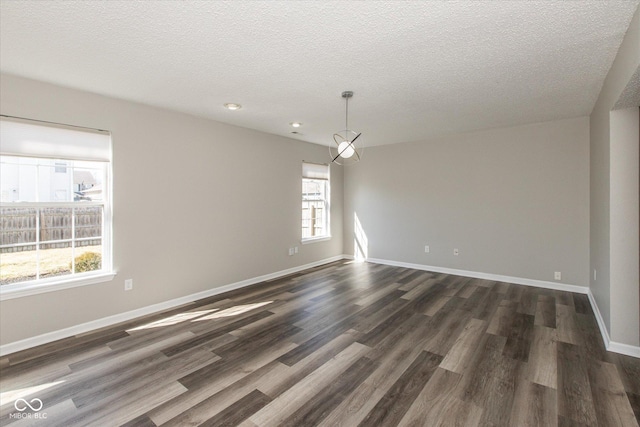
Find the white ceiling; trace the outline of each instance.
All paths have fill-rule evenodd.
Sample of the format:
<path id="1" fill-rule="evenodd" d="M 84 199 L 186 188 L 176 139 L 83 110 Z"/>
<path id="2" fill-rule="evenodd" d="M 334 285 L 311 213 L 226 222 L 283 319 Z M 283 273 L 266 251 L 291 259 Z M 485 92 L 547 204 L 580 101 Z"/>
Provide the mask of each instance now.
<path id="1" fill-rule="evenodd" d="M 452 133 L 589 115 L 639 1 L 408 1 L 349 2 L 345 1 L 116 1 L 40 2 L 0 1 L 0 71 L 184 112 L 240 126 L 320 144 L 332 143 L 332 133 L 344 129 L 344 102 L 340 92 L 351 89 L 355 94 L 350 103 L 350 127 L 362 133 L 365 145 L 421 140 Z M 234 112 L 221 107 L 226 102 L 241 103 L 244 108 Z M 292 121 L 304 122 L 297 136 L 290 134 Z"/>

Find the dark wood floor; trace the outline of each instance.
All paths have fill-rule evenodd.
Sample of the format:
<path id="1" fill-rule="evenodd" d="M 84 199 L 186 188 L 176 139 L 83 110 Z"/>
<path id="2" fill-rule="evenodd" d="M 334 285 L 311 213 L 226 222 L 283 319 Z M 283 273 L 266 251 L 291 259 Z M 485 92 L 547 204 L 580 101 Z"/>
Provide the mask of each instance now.
<path id="1" fill-rule="evenodd" d="M 356 264 L 342 261 L 189 304 L 184 307 L 0 358 L 2 402 L 0 425 L 111 426 L 148 426 L 161 425 L 326 426 L 500 425 L 505 426 L 637 426 L 640 415 L 640 360 L 605 351 L 592 310 L 585 295 L 372 264 Z M 15 398 L 41 399 L 46 420 L 30 418 L 16 419 Z"/>

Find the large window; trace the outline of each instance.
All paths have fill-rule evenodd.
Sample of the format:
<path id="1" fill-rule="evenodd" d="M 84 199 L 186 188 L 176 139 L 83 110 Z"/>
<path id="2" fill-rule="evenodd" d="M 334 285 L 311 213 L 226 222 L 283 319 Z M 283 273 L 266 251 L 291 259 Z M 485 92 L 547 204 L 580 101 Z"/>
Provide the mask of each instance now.
<path id="1" fill-rule="evenodd" d="M 0 291 L 7 292 L 28 288 L 54 286 L 63 282 L 80 281 L 111 274 L 111 215 L 109 191 L 110 157 L 110 137 L 106 133 L 82 131 L 67 127 L 43 125 L 36 122 L 2 118 L 0 126 Z"/>
<path id="2" fill-rule="evenodd" d="M 322 239 L 330 237 L 330 227 L 329 216 L 330 208 L 329 204 L 330 196 L 329 165 L 325 165 L 303 162 L 302 173 L 302 241 L 311 241 L 315 239 Z"/>

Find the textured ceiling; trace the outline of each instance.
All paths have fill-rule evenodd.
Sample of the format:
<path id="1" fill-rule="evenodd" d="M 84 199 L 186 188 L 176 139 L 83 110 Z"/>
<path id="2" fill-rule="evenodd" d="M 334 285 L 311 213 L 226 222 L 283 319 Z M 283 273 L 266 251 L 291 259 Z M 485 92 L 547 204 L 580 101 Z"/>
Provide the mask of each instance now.
<path id="1" fill-rule="evenodd" d="M 421 140 L 452 133 L 589 115 L 639 1 L 462 1 L 458 2 L 236 1 L 117 1 L 37 2 L 0 1 L 0 71 L 206 117 L 223 122 L 316 143 L 329 144 L 333 133 L 344 128 L 344 101 L 340 95 L 344 89 L 356 92 L 350 103 L 350 127 L 362 133 L 365 145 Z M 241 103 L 244 108 L 234 112 L 221 107 L 226 102 Z M 291 135 L 290 121 L 303 122 L 299 135 Z"/>
<path id="2" fill-rule="evenodd" d="M 621 94 L 618 100 L 614 106 L 614 109 L 622 109 L 627 108 L 636 107 L 640 106 L 640 65 L 628 82 L 625 88 Z"/>

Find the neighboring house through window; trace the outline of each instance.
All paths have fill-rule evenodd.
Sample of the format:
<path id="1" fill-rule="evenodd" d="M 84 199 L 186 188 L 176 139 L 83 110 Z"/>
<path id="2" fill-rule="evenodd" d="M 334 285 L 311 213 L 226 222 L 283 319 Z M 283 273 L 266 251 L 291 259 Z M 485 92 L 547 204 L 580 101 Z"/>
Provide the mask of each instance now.
<path id="1" fill-rule="evenodd" d="M 0 123 L 0 290 L 3 298 L 27 290 L 31 293 L 52 290 L 60 285 L 92 283 L 113 275 L 111 261 L 110 151 L 111 140 L 108 133 L 2 117 Z"/>
<path id="2" fill-rule="evenodd" d="M 303 162 L 302 167 L 302 241 L 312 241 L 318 239 L 330 238 L 330 219 L 329 215 L 330 209 L 330 192 L 329 167 L 328 165 Z"/>

